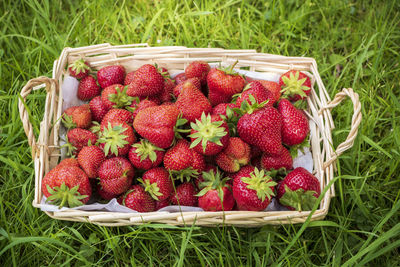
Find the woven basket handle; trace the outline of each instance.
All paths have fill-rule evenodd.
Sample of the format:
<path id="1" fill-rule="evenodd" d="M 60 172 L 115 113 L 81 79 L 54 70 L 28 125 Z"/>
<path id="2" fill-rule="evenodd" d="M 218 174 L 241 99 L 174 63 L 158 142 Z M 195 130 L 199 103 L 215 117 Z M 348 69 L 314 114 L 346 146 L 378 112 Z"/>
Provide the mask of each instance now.
<path id="1" fill-rule="evenodd" d="M 361 105 L 358 94 L 354 92 L 352 88 L 343 88 L 342 91 L 336 94 L 333 100 L 324 107 L 319 111 L 320 115 L 325 109 L 331 109 L 335 107 L 341 103 L 347 95 L 353 103 L 353 114 L 351 124 L 351 128 L 349 133 L 346 139 L 343 143 L 339 144 L 334 153 L 332 154 L 330 159 L 323 163 L 323 168 L 325 169 L 335 161 L 343 152 L 352 147 L 355 139 L 357 135 L 359 126 L 362 120 Z"/>
<path id="2" fill-rule="evenodd" d="M 22 89 L 20 95 L 18 106 L 22 123 L 27 137 L 28 138 L 28 142 L 32 150 L 32 158 L 35 158 L 37 143 L 34 136 L 32 124 L 29 120 L 29 115 L 25 107 L 26 103 L 26 97 L 34 90 L 40 89 L 43 83 L 47 92 L 49 92 L 53 85 L 57 91 L 58 84 L 57 80 L 42 76 L 42 77 L 35 78 L 28 81 L 26 85 Z"/>

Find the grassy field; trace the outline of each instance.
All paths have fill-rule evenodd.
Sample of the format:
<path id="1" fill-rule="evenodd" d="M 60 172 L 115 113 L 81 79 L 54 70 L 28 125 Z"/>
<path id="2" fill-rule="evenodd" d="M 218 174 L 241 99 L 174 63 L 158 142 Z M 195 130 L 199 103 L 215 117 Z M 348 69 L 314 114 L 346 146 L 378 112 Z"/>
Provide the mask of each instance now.
<path id="1" fill-rule="evenodd" d="M 400 104 L 399 100 L 400 90 L 400 1 L 301 0 L 279 1 L 193 1 L 75 1 L 3 0 L 0 4 L 0 137 L 0 262 L 2 266 L 87 266 L 91 265 L 186 266 L 196 265 L 205 266 L 221 265 L 234 266 L 268 266 L 274 264 L 285 266 L 310 266 L 314 265 L 343 266 L 399 266 L 400 258 L 400 178 Z M 21 124 L 17 107 L 19 91 L 29 79 L 43 75 L 51 76 L 52 64 L 63 48 L 102 43 L 120 44 L 147 42 L 151 45 L 184 45 L 190 47 L 249 48 L 264 52 L 296 56 L 307 56 L 316 58 L 322 78 L 331 96 L 344 87 L 351 87 L 359 93 L 363 108 L 363 120 L 355 145 L 339 159 L 336 187 L 337 196 L 332 201 L 326 220 L 305 225 L 266 227 L 251 229 L 228 227 L 213 229 L 193 227 L 179 228 L 154 225 L 112 228 L 54 220 L 32 206 L 34 182 L 34 173 L 28 143 Z M 336 125 L 333 135 L 336 146 L 346 138 L 351 120 L 351 102 L 347 101 L 333 111 Z M 29 95 L 28 103 L 36 135 L 43 115 L 44 90 Z"/>

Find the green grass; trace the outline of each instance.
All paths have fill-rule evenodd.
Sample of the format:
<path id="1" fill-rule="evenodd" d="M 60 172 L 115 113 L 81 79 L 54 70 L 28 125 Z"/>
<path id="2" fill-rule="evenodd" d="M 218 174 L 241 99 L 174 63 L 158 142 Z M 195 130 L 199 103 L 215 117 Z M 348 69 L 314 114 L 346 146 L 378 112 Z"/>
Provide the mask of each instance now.
<path id="1" fill-rule="evenodd" d="M 269 1 L 190 1 L 75 1 L 3 0 L 0 4 L 0 119 L 0 259 L 2 266 L 25 266 L 56 265 L 69 266 L 96 265 L 189 266 L 193 265 L 266 266 L 276 263 L 287 266 L 331 265 L 336 266 L 398 266 L 400 261 L 400 200 L 400 130 L 400 83 L 400 13 L 400 1 L 363 1 L 311 0 Z M 351 87 L 359 93 L 363 109 L 363 118 L 358 137 L 352 149 L 340 157 L 335 187 L 337 196 L 332 200 L 328 216 L 324 221 L 292 226 L 268 226 L 251 229 L 228 227 L 214 229 L 193 227 L 179 228 L 154 225 L 139 227 L 100 227 L 94 225 L 53 220 L 39 210 L 32 207 L 34 176 L 29 147 L 19 117 L 17 105 L 19 91 L 29 79 L 43 75 L 51 76 L 52 64 L 65 46 L 76 47 L 104 42 L 123 44 L 146 42 L 152 45 L 182 45 L 193 47 L 249 48 L 264 52 L 296 56 L 302 55 L 316 58 L 323 81 L 332 97 L 344 87 Z M 333 135 L 336 146 L 344 140 L 349 130 L 352 106 L 349 100 L 333 110 L 336 126 Z M 45 93 L 39 90 L 28 96 L 28 105 L 36 135 L 42 118 Z"/>

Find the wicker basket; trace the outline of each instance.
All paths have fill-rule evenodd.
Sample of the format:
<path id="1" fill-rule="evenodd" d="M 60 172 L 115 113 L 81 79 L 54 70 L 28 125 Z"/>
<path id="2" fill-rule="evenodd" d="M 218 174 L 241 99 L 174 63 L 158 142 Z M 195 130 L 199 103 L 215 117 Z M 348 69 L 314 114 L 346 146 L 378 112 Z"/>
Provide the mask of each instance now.
<path id="1" fill-rule="evenodd" d="M 63 93 L 61 88 L 66 72 L 66 66 L 73 61 L 82 57 L 89 62 L 94 69 L 98 69 L 106 65 L 121 64 L 130 72 L 147 63 L 156 63 L 161 67 L 166 67 L 171 74 L 183 71 L 188 64 L 195 60 L 203 60 L 209 62 L 220 62 L 230 64 L 238 60 L 237 67 L 249 67 L 249 71 L 283 73 L 290 69 L 305 71 L 312 79 L 313 86 L 311 95 L 307 100 L 309 108 L 307 114 L 310 120 L 311 140 L 311 148 L 314 166 L 314 175 L 318 177 L 321 182 L 321 187 L 325 192 L 318 207 L 314 212 L 282 211 L 260 212 L 239 211 L 219 212 L 179 212 L 121 213 L 101 211 L 82 211 L 72 210 L 56 212 L 46 212 L 50 217 L 61 220 L 78 221 L 110 226 L 136 225 L 151 222 L 162 223 L 174 225 L 189 225 L 193 224 L 208 226 L 228 225 L 245 226 L 259 226 L 267 224 L 289 224 L 305 222 L 308 217 L 312 220 L 320 220 L 324 218 L 328 211 L 330 200 L 334 195 L 334 186 L 332 185 L 337 157 L 352 146 L 362 118 L 361 113 L 361 105 L 357 94 L 351 89 L 344 89 L 331 101 L 318 72 L 316 62 L 313 58 L 299 57 L 288 57 L 270 54 L 258 53 L 254 50 L 227 50 L 216 48 L 188 48 L 180 46 L 162 47 L 150 47 L 146 44 L 139 44 L 115 46 L 108 44 L 102 44 L 77 48 L 65 48 L 62 52 L 59 59 L 54 62 L 52 78 L 41 77 L 30 80 L 22 90 L 19 104 L 20 116 L 31 148 L 35 171 L 35 194 L 33 206 L 40 208 L 40 203 L 43 196 L 41 190 L 41 181 L 44 175 L 57 164 L 60 158 L 59 140 L 60 118 L 62 111 Z M 333 148 L 331 131 L 334 127 L 330 109 L 338 105 L 346 96 L 350 97 L 354 106 L 354 113 L 352 119 L 350 132 L 346 140 L 335 149 Z M 33 136 L 33 131 L 24 102 L 31 91 L 44 87 L 47 92 L 44 117 L 40 125 L 40 133 L 37 139 Z"/>

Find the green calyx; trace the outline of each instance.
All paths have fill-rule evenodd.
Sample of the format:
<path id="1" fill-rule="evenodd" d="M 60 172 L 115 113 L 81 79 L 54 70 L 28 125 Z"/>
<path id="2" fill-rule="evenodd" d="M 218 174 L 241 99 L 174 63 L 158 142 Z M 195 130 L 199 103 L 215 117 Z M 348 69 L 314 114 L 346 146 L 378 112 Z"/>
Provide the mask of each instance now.
<path id="1" fill-rule="evenodd" d="M 62 148 L 66 148 L 67 150 L 66 152 L 67 156 L 71 156 L 74 155 L 74 154 L 77 149 L 77 148 L 70 143 L 67 136 L 65 136 L 66 142 L 65 144 L 60 147 Z"/>
<path id="2" fill-rule="evenodd" d="M 46 202 L 50 202 L 51 204 L 56 205 L 60 208 L 66 206 L 71 207 L 69 208 L 80 206 L 84 204 L 81 201 L 79 201 L 88 197 L 88 195 L 82 195 L 78 192 L 79 186 L 79 185 L 76 186 L 71 189 L 63 183 L 60 187 L 55 186 L 57 187 L 52 188 L 48 185 L 46 185 L 48 192 L 52 195 L 47 198 Z"/>
<path id="3" fill-rule="evenodd" d="M 250 177 L 243 177 L 242 176 L 241 181 L 247 184 L 247 188 L 250 189 L 255 190 L 257 194 L 257 197 L 263 201 L 267 198 L 270 200 L 273 195 L 274 197 L 274 191 L 272 188 L 277 185 L 277 183 L 273 181 L 271 177 L 262 170 L 260 172 L 258 168 L 254 168 L 256 169 L 250 174 Z"/>
<path id="4" fill-rule="evenodd" d="M 304 189 L 300 188 L 294 191 L 292 191 L 286 184 L 285 186 L 285 192 L 283 196 L 279 199 L 279 202 L 283 205 L 291 207 L 299 211 L 311 210 L 318 198 L 313 195 L 317 193 L 314 191 L 305 191 Z"/>
<path id="5" fill-rule="evenodd" d="M 163 195 L 160 191 L 159 186 L 158 188 L 157 183 L 150 183 L 150 181 L 148 180 L 144 180 L 141 178 L 139 178 L 138 181 L 143 184 L 145 191 L 149 193 L 153 199 L 157 200 L 158 202 L 159 198 L 158 197 Z"/>
<path id="6" fill-rule="evenodd" d="M 307 147 L 310 147 L 310 134 L 308 134 L 305 139 L 304 139 L 302 143 L 295 145 L 289 147 L 289 151 L 293 159 L 298 156 L 298 150 L 300 150 L 304 155 L 305 153 L 304 149 Z"/>
<path id="7" fill-rule="evenodd" d="M 218 121 L 212 122 L 210 114 L 206 116 L 204 111 L 201 116 L 201 120 L 200 121 L 196 119 L 196 123 L 191 122 L 191 128 L 196 131 L 196 132 L 188 136 L 194 139 L 190 146 L 190 148 L 197 146 L 201 141 L 204 153 L 208 142 L 214 143 L 220 146 L 224 145 L 220 142 L 221 138 L 228 134 L 226 131 L 225 127 L 221 127 L 224 121 Z"/>
<path id="8" fill-rule="evenodd" d="M 188 120 L 183 118 L 182 117 L 182 113 L 180 113 L 178 117 L 175 125 L 173 129 L 175 136 L 174 140 L 173 141 L 172 145 L 174 145 L 177 139 L 181 139 L 183 138 L 181 134 L 182 133 L 188 133 L 192 130 L 184 128 L 182 128 L 182 127 L 187 124 Z"/>
<path id="9" fill-rule="evenodd" d="M 133 145 L 131 146 L 136 148 L 136 154 L 140 157 L 140 161 L 142 161 L 148 158 L 152 161 L 150 162 L 155 162 L 157 158 L 157 155 L 155 151 L 164 151 L 164 149 L 162 149 L 154 145 L 147 140 L 146 139 L 142 139 L 140 142 Z"/>
<path id="10" fill-rule="evenodd" d="M 226 177 L 227 178 L 223 178 L 221 173 L 217 168 L 217 171 L 211 170 L 208 172 L 203 172 L 202 175 L 204 181 L 199 184 L 199 187 L 202 188 L 200 192 L 195 196 L 199 197 L 204 195 L 210 190 L 217 190 L 219 196 L 222 201 L 223 199 L 223 187 L 228 187 L 227 182 L 230 178 Z"/>
<path id="11" fill-rule="evenodd" d="M 236 65 L 237 65 L 238 61 L 237 59 L 236 61 L 233 65 L 226 67 L 221 67 L 221 65 L 218 69 L 223 71 L 226 73 L 224 74 L 231 75 L 240 75 L 235 71 L 233 70 Z"/>
<path id="12" fill-rule="evenodd" d="M 117 156 L 118 156 L 118 148 L 123 148 L 126 144 L 130 143 L 124 139 L 128 137 L 128 136 L 122 134 L 128 129 L 123 127 L 122 128 L 122 124 L 112 127 L 110 122 L 109 122 L 107 127 L 105 127 L 103 131 L 100 133 L 100 137 L 98 140 L 99 143 L 103 143 L 105 144 L 104 148 L 104 152 L 106 156 L 108 155 L 110 151 Z"/>
<path id="13" fill-rule="evenodd" d="M 85 62 L 83 59 L 79 59 L 70 64 L 69 67 L 73 71 L 78 75 L 79 74 L 88 70 L 90 70 L 90 68 Z"/>
<path id="14" fill-rule="evenodd" d="M 114 103 L 113 108 L 123 108 L 131 105 L 133 100 L 134 100 L 134 97 L 128 96 L 126 92 L 127 92 L 127 90 L 128 86 L 125 86 L 122 90 L 118 87 L 116 87 L 116 92 L 118 92 L 114 94 L 110 94 L 108 97 L 109 101 Z"/>
<path id="15" fill-rule="evenodd" d="M 131 105 L 134 102 L 136 102 L 136 106 L 132 107 L 133 106 L 125 106 L 125 109 L 131 112 L 137 111 L 135 110 L 139 107 L 137 106 L 140 102 L 140 99 L 137 97 L 133 97 Z"/>
<path id="16" fill-rule="evenodd" d="M 185 181 L 189 182 L 192 178 L 198 177 L 199 173 L 199 172 L 191 167 L 185 169 L 177 171 L 178 170 L 169 170 L 169 174 L 172 180 L 180 180 L 181 182 L 185 182 Z"/>
<path id="17" fill-rule="evenodd" d="M 64 114 L 63 114 L 62 118 L 62 122 L 64 126 L 68 129 L 76 128 L 77 126 L 75 122 L 73 121 L 72 116 Z"/>
<path id="18" fill-rule="evenodd" d="M 99 122 L 95 121 L 92 121 L 92 125 L 93 124 L 90 128 L 89 130 L 93 133 L 98 137 L 99 137 L 101 130 Z"/>
<path id="19" fill-rule="evenodd" d="M 247 113 L 247 114 L 251 114 L 258 110 L 263 108 L 269 101 L 269 100 L 264 101 L 260 103 L 258 103 L 254 96 L 251 94 L 249 94 L 249 101 L 246 100 L 242 102 L 240 108 L 235 108 L 232 110 L 241 116 Z M 249 102 L 250 100 L 250 104 Z"/>
<path id="20" fill-rule="evenodd" d="M 237 132 L 237 125 L 239 118 L 239 116 L 237 116 L 231 107 L 227 106 L 226 109 L 226 116 L 224 115 L 220 115 L 221 118 L 228 124 L 230 136 L 232 137 L 236 136 Z"/>
<path id="21" fill-rule="evenodd" d="M 307 96 L 305 92 L 303 92 L 311 89 L 307 86 L 303 85 L 307 78 L 299 79 L 300 72 L 296 71 L 294 75 L 293 72 L 290 72 L 289 77 L 285 76 L 282 77 L 282 82 L 283 80 L 284 85 L 281 91 L 282 92 L 284 97 L 289 97 L 293 96 L 298 95 L 301 97 L 305 97 Z"/>

